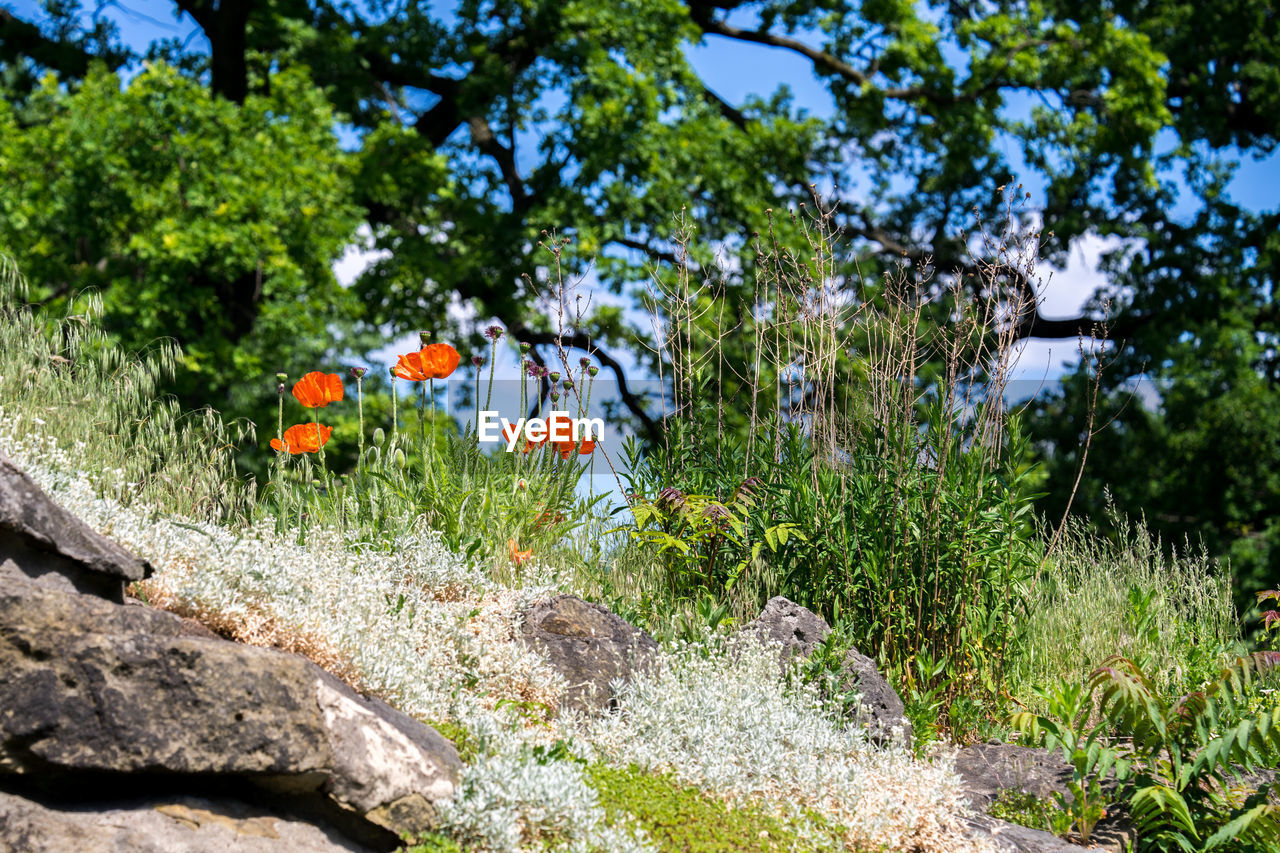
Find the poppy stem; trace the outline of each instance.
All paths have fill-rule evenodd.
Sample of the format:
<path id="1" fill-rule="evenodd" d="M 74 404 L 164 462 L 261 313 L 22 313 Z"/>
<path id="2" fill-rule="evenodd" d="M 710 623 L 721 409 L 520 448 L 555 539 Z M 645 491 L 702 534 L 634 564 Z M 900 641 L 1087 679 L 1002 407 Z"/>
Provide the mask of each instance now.
<path id="1" fill-rule="evenodd" d="M 485 405 L 485 409 L 489 410 L 491 405 L 492 389 L 494 378 L 494 373 L 496 365 L 496 352 L 497 340 L 494 339 L 491 346 L 490 371 Z"/>
<path id="2" fill-rule="evenodd" d="M 391 370 L 391 384 L 393 408 L 393 426 L 392 441 L 393 447 L 398 436 L 398 414 L 397 410 L 398 396 L 398 392 L 394 370 Z"/>
<path id="3" fill-rule="evenodd" d="M 358 445 L 358 458 L 357 471 L 364 465 L 364 425 L 363 410 L 362 387 L 362 376 L 356 375 L 357 389 L 358 413 L 359 424 Z"/>
<path id="4" fill-rule="evenodd" d="M 420 382 L 420 404 L 419 411 L 420 437 L 424 475 L 426 472 L 427 459 L 426 416 L 426 383 Z"/>
<path id="5" fill-rule="evenodd" d="M 318 447 L 318 454 L 321 466 L 321 481 L 327 493 L 331 491 L 325 456 L 324 443 L 321 439 L 318 418 L 319 408 L 317 407 L 312 409 L 313 413 L 313 420 L 315 432 L 315 437 Z"/>

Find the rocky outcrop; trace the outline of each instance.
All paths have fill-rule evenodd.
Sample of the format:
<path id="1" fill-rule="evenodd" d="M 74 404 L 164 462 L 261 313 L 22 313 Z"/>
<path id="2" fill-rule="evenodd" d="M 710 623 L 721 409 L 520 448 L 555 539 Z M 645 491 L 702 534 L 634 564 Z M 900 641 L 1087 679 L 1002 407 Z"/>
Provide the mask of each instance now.
<path id="1" fill-rule="evenodd" d="M 1068 794 L 1066 784 L 1072 777 L 1072 768 L 1062 760 L 1060 755 L 1045 749 L 1035 749 L 1014 745 L 994 742 L 970 745 L 959 750 L 956 755 L 955 767 L 975 808 L 986 811 L 1001 790 L 1012 790 L 1032 795 L 1041 799 L 1051 799 L 1055 793 Z"/>
<path id="2" fill-rule="evenodd" d="M 967 818 L 970 836 L 987 839 L 999 853 L 1100 853 L 1104 848 L 1094 846 L 1084 847 L 1070 843 L 1048 832 L 1022 826 L 985 815 L 980 815 Z"/>
<path id="3" fill-rule="evenodd" d="M 858 722 L 866 728 L 869 739 L 878 744 L 887 744 L 895 739 L 894 730 L 898 730 L 905 745 L 910 745 L 911 727 L 905 716 L 905 708 L 898 694 L 880 673 L 872 659 L 851 648 L 846 654 L 842 666 L 842 689 L 857 691 L 861 696 L 861 712 Z M 744 626 L 743 631 L 753 633 L 762 640 L 778 644 L 780 665 L 785 668 L 795 656 L 809 657 L 832 630 L 821 616 L 794 602 L 780 596 L 769 600 L 758 618 Z"/>
<path id="4" fill-rule="evenodd" d="M 628 680 L 636 672 L 654 664 L 658 648 L 653 638 L 600 605 L 589 603 L 576 596 L 564 594 L 533 605 L 525 614 L 522 632 L 524 641 L 544 655 L 569 684 L 564 706 L 586 713 L 608 707 L 614 698 L 611 683 L 614 679 Z"/>
<path id="5" fill-rule="evenodd" d="M 302 656 L 225 641 L 170 613 L 118 602 L 123 581 L 144 576 L 145 564 L 90 531 L 50 502 L 7 460 L 1 460 L 0 519 L 6 559 L 0 590 L 0 850 L 173 850 L 284 850 L 391 849 L 403 834 L 418 834 L 436 826 L 438 804 L 452 797 L 462 768 L 454 746 L 432 729 L 377 700 L 362 696 Z M 181 797 L 204 797 L 194 806 Z"/>
<path id="6" fill-rule="evenodd" d="M 197 797 L 160 797 L 136 799 L 128 802 L 44 803 L 0 791 L 0 849 L 33 853 L 120 853 L 127 850 L 131 853 L 254 853 L 361 853 L 370 849 L 355 843 L 331 827 L 302 818 L 282 816 L 279 812 L 250 806 L 234 800 Z"/>
<path id="7" fill-rule="evenodd" d="M 1032 748 L 996 742 L 965 746 L 956 753 L 955 768 L 975 809 L 986 812 L 1002 790 L 1010 790 L 1032 795 L 1040 799 L 1053 801 L 1056 793 L 1070 797 L 1067 783 L 1072 779 L 1072 770 L 1059 753 L 1041 748 Z M 1136 842 L 1136 836 L 1119 803 L 1108 806 L 1108 817 L 1097 824 L 1092 834 L 1091 849 L 1120 853 Z M 1013 847 L 1009 849 L 1034 851 L 1059 848 L 1039 847 L 1032 844 L 1028 847 Z M 1006 833 L 1014 842 L 1024 836 L 1020 829 Z M 995 820 L 983 814 L 980 823 L 989 824 Z M 1064 849 L 1077 850 L 1081 848 L 1069 847 Z"/>
<path id="8" fill-rule="evenodd" d="M 122 603 L 125 586 L 150 574 L 151 567 L 115 543 L 99 535 L 80 520 L 53 502 L 9 457 L 0 452 L 0 582 L 6 577 L 25 576 L 49 587 L 92 594 Z"/>

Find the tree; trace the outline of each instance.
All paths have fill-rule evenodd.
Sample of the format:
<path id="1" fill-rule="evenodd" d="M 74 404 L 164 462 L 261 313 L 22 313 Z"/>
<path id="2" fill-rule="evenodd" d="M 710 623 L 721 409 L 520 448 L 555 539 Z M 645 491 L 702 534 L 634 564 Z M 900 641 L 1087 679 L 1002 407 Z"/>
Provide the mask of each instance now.
<path id="1" fill-rule="evenodd" d="M 1207 7 L 1184 0 L 935 2 L 780 0 L 463 0 L 447 14 L 417 2 L 342 4 L 319 0 L 175 0 L 173 10 L 198 24 L 208 45 L 153 44 L 148 52 L 238 111 L 303 77 L 290 91 L 312 110 L 316 93 L 357 135 L 345 192 L 387 254 L 353 288 L 366 325 L 401 330 L 444 324 L 453 298 L 503 321 L 516 339 L 547 347 L 557 335 L 535 305 L 534 284 L 548 264 L 542 232 L 559 227 L 572 237 L 559 259 L 573 273 L 594 262 L 604 284 L 622 293 L 647 276 L 649 262 L 673 257 L 674 213 L 685 207 L 698 228 L 693 261 L 709 269 L 718 249 L 739 261 L 728 276 L 727 305 L 752 274 L 751 234 L 766 227 L 765 211 L 810 203 L 813 187 L 840 201 L 837 225 L 866 275 L 900 260 L 933 266 L 942 277 L 971 273 L 970 242 L 958 235 L 976 211 L 988 221 L 999 215 L 1000 192 L 1020 160 L 1045 186 L 1033 218 L 1046 224 L 1044 257 L 1061 262 L 1073 240 L 1087 233 L 1124 239 L 1107 261 L 1117 313 L 1110 324 L 1127 359 L 1109 381 L 1120 383 L 1142 364 L 1173 372 L 1176 359 L 1216 357 L 1196 342 L 1251 339 L 1254 355 L 1226 372 L 1231 383 L 1257 375 L 1262 395 L 1276 395 L 1276 211 L 1244 211 L 1224 195 L 1232 151 L 1269 152 L 1280 128 L 1280 24 L 1268 0 L 1236 0 Z M 43 25 L 0 12 L 0 56 L 15 111 L 30 101 L 38 72 L 51 69 L 72 92 L 92 81 L 91 58 L 120 65 L 109 32 L 73 27 L 74 8 L 59 0 Z M 713 39 L 754 46 L 763 63 L 783 54 L 808 62 L 835 104 L 830 118 L 806 113 L 783 86 L 732 104 L 701 80 L 685 56 L 687 46 Z M 621 371 L 609 351 L 630 338 L 622 312 L 601 306 L 571 331 L 567 344 L 598 347 L 605 365 Z M 1025 336 L 1075 337 L 1093 324 L 1097 306 L 1078 318 L 1028 317 L 1018 332 Z M 80 283 L 93 277 L 77 267 L 74 233 L 48 247 L 63 266 L 32 272 L 36 281 Z M 209 291 L 229 312 L 244 311 L 243 265 Z M 21 120 L 30 133 L 45 117 Z M 1026 296 L 1035 282 L 1015 278 Z"/>

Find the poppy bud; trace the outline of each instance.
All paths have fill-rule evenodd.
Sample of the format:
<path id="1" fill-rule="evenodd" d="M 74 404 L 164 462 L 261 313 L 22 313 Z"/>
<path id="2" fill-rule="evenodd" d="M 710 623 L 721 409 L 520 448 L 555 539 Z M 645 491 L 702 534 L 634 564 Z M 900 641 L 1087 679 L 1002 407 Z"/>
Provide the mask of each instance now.
<path id="1" fill-rule="evenodd" d="M 352 378 L 356 379 L 357 381 L 361 380 L 368 370 L 363 367 L 352 367 L 349 372 Z"/>
<path id="2" fill-rule="evenodd" d="M 524 478 L 520 478 L 517 482 L 516 486 L 518 491 L 526 491 L 528 488 L 528 481 Z"/>
<path id="3" fill-rule="evenodd" d="M 586 368 L 590 367 L 590 359 L 586 357 L 582 357 L 579 361 L 581 367 Z"/>
<path id="4" fill-rule="evenodd" d="M 471 360 L 474 366 L 478 368 L 483 366 L 485 362 L 485 357 L 477 355 L 473 356 Z"/>
<path id="5" fill-rule="evenodd" d="M 380 451 L 378 447 L 370 447 L 366 453 L 366 458 L 371 463 L 376 463 L 380 457 Z"/>
<path id="6" fill-rule="evenodd" d="M 419 334 L 420 342 L 422 346 L 426 346 L 429 342 L 431 335 L 430 331 L 420 331 Z"/>
<path id="7" fill-rule="evenodd" d="M 550 395 L 551 401 L 556 404 L 560 398 L 560 393 L 556 391 L 552 391 Z"/>
<path id="8" fill-rule="evenodd" d="M 519 347 L 521 352 L 526 354 L 530 351 L 531 347 L 530 343 L 524 342 L 520 342 Z"/>
<path id="9" fill-rule="evenodd" d="M 593 365 L 588 368 L 588 374 L 594 378 L 598 374 L 599 370 L 598 366 Z"/>
<path id="10" fill-rule="evenodd" d="M 396 367 L 393 365 L 388 368 L 389 374 L 393 380 L 396 378 Z"/>
<path id="11" fill-rule="evenodd" d="M 550 379 L 553 383 L 555 382 L 559 382 L 561 376 L 559 372 L 551 372 L 549 375 Z"/>
<path id="12" fill-rule="evenodd" d="M 574 386 L 574 381 L 570 378 L 566 377 L 563 381 L 563 387 L 566 389 L 572 389 Z"/>
<path id="13" fill-rule="evenodd" d="M 399 468 L 404 468 L 407 463 L 407 460 L 403 450 L 397 449 L 394 456 L 394 463 Z"/>
<path id="14" fill-rule="evenodd" d="M 374 430 L 372 438 L 375 447 L 381 447 L 385 440 L 385 431 L 380 427 Z"/>
<path id="15" fill-rule="evenodd" d="M 279 383 L 283 383 L 287 381 L 287 374 L 282 372 L 276 374 L 276 378 Z"/>

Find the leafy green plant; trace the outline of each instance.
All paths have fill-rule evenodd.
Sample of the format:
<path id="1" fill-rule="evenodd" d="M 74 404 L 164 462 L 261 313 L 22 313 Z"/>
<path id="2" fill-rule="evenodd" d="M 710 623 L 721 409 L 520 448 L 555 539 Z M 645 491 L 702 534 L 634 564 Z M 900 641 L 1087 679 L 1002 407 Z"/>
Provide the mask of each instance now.
<path id="1" fill-rule="evenodd" d="M 1069 813 L 1063 810 L 1058 802 L 1052 799 L 1044 799 L 1033 794 L 1015 789 L 1001 789 L 996 795 L 987 811 L 990 816 L 1028 827 L 1050 832 L 1061 837 L 1067 835 L 1071 830 L 1071 818 Z"/>
<path id="2" fill-rule="evenodd" d="M 1246 715 L 1246 701 L 1257 676 L 1280 664 L 1280 652 L 1261 652 L 1239 658 L 1203 691 L 1192 692 L 1174 700 L 1166 699 L 1137 664 L 1118 655 L 1110 658 L 1082 684 L 1060 688 L 1046 695 L 1048 715 L 1014 714 L 1012 725 L 1032 739 L 1061 750 L 1073 767 L 1071 810 L 1074 824 L 1084 838 L 1102 813 L 1097 807 L 1102 783 L 1110 773 L 1118 785 L 1116 797 L 1125 799 L 1144 849 L 1196 851 L 1214 849 L 1236 842 L 1268 850 L 1280 849 L 1280 807 L 1268 801 L 1268 784 L 1243 797 L 1233 793 L 1228 780 L 1240 771 L 1275 765 L 1280 757 L 1280 707 Z"/>

